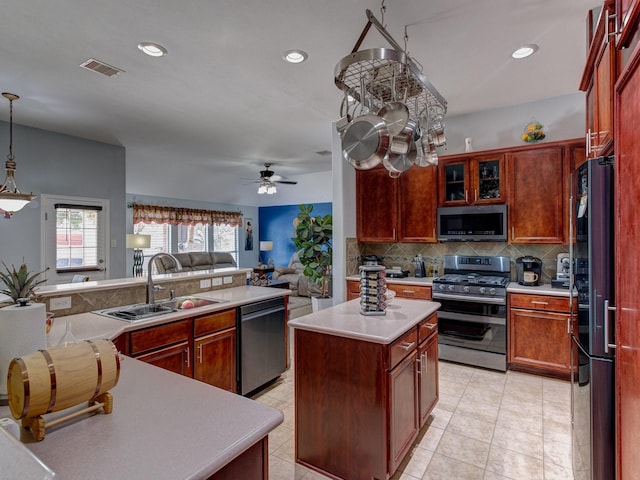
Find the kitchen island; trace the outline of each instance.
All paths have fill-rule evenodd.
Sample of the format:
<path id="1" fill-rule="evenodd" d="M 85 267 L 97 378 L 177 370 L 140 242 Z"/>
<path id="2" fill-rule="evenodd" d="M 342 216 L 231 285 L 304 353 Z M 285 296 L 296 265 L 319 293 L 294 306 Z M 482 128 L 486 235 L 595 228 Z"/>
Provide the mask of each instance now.
<path id="1" fill-rule="evenodd" d="M 357 299 L 290 321 L 294 329 L 295 381 L 295 462 L 336 478 L 354 479 L 389 478 L 409 451 L 438 399 L 437 311 L 440 303 L 396 298 L 388 307 L 384 316 L 365 316 L 360 314 L 360 303 Z"/>

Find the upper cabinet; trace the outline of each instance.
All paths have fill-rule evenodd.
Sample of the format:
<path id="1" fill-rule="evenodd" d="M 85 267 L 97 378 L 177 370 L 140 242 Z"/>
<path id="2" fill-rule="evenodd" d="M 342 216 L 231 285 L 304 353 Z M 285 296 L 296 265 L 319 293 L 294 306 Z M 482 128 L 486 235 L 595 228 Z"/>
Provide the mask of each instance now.
<path id="1" fill-rule="evenodd" d="M 439 167 L 439 206 L 450 206 L 476 204 L 504 203 L 506 198 L 505 171 L 505 158 L 501 153 L 494 155 L 483 155 L 464 158 L 458 157 L 446 159 L 441 159 Z"/>
<path id="2" fill-rule="evenodd" d="M 597 19 L 593 19 L 594 11 L 590 12 L 587 20 L 588 36 L 590 43 L 587 60 L 579 88 L 586 93 L 586 153 L 587 159 L 609 154 L 613 148 L 613 87 L 616 77 L 616 61 L 615 42 L 616 20 L 612 2 L 605 2 Z M 591 28 L 595 22 L 595 31 Z"/>
<path id="3" fill-rule="evenodd" d="M 437 204 L 436 186 L 436 167 L 413 167 L 398 178 L 391 178 L 385 168 L 379 167 L 369 170 L 357 170 L 356 175 L 357 238 L 359 242 L 391 243 L 396 242 L 437 242 L 435 221 Z"/>

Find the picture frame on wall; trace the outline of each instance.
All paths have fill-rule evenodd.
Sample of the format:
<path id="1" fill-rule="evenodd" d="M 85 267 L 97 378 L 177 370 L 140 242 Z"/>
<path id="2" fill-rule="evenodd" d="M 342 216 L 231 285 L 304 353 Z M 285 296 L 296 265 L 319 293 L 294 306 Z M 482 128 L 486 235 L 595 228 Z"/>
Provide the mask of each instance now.
<path id="1" fill-rule="evenodd" d="M 254 223 L 252 218 L 244 218 L 244 240 L 245 246 L 244 251 L 251 251 L 255 248 L 253 246 L 254 240 L 254 232 L 253 227 Z"/>

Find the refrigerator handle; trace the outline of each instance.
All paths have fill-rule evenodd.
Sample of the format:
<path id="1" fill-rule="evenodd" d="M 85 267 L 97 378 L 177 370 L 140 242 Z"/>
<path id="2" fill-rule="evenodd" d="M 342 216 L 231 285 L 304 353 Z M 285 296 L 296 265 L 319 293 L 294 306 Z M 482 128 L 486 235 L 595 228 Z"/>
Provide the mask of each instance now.
<path id="1" fill-rule="evenodd" d="M 609 354 L 609 349 L 615 349 L 617 345 L 609 343 L 609 311 L 616 311 L 616 306 L 609 306 L 609 301 L 607 298 L 604 302 L 603 329 L 604 327 L 604 352 Z"/>

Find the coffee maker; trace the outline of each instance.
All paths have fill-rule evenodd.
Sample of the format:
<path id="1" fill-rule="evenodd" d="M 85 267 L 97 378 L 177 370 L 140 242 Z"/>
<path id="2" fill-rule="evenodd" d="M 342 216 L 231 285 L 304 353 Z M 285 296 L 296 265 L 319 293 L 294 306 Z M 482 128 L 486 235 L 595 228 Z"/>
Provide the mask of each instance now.
<path id="1" fill-rule="evenodd" d="M 520 257 L 515 260 L 517 280 L 518 284 L 526 286 L 537 286 L 540 284 L 540 280 L 542 267 L 542 260 L 536 257 L 528 256 Z"/>
<path id="2" fill-rule="evenodd" d="M 555 288 L 564 288 L 569 289 L 570 280 L 569 282 L 570 274 L 570 257 L 568 253 L 559 253 L 557 256 L 557 261 L 556 278 L 552 280 L 551 285 Z"/>

